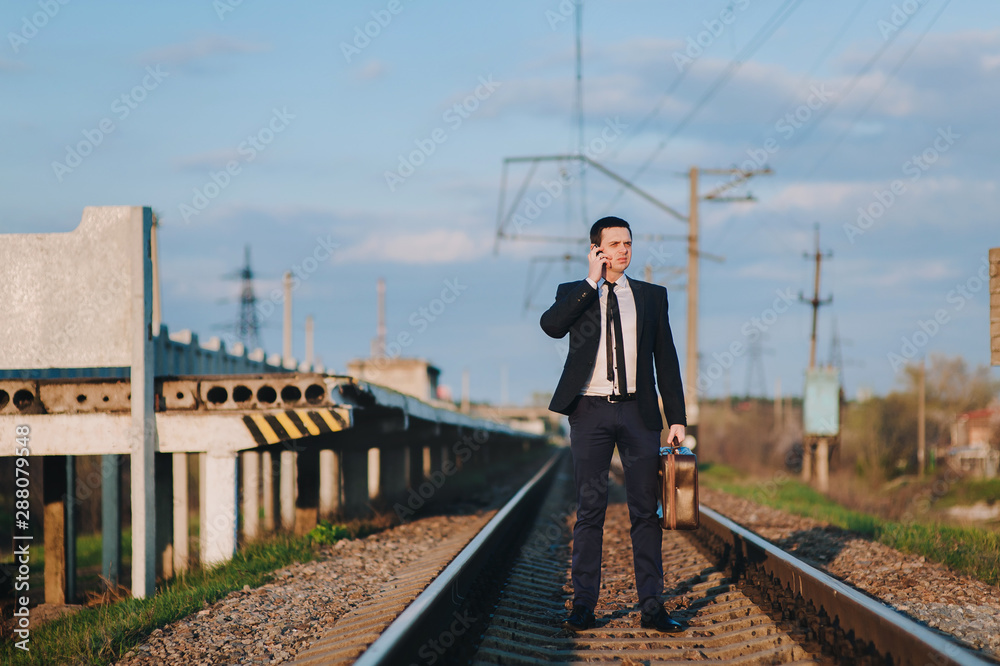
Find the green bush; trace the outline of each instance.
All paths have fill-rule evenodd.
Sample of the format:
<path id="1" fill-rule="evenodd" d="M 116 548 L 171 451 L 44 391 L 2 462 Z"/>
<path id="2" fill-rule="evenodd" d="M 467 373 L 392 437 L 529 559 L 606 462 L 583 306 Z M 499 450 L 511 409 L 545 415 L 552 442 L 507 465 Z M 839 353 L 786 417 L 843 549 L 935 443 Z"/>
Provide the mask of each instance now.
<path id="1" fill-rule="evenodd" d="M 307 535 L 310 542 L 319 545 L 328 545 L 343 539 L 352 537 L 351 531 L 345 526 L 340 524 L 332 524 L 327 521 L 321 521 L 318 525 L 311 530 Z"/>

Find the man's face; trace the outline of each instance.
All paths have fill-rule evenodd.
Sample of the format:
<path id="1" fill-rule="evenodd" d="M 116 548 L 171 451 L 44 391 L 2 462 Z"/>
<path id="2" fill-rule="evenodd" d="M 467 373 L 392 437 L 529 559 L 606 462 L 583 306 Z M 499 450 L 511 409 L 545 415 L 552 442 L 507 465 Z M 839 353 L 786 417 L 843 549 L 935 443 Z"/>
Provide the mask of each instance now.
<path id="1" fill-rule="evenodd" d="M 610 268 L 618 272 L 624 272 L 628 267 L 631 261 L 632 243 L 630 231 L 622 226 L 603 229 L 600 248 L 607 257 L 613 260 Z"/>

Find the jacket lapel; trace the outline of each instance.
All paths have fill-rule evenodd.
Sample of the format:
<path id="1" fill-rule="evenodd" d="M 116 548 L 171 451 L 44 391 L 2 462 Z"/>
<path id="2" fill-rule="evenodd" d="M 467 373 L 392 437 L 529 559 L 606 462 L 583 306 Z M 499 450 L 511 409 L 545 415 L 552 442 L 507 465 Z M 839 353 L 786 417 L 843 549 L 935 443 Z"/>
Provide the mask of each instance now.
<path id="1" fill-rule="evenodd" d="M 642 282 L 629 278 L 629 285 L 632 291 L 636 312 L 636 319 L 637 339 L 636 350 L 641 348 L 642 337 L 644 328 L 643 323 L 643 318 L 645 302 L 645 294 Z"/>

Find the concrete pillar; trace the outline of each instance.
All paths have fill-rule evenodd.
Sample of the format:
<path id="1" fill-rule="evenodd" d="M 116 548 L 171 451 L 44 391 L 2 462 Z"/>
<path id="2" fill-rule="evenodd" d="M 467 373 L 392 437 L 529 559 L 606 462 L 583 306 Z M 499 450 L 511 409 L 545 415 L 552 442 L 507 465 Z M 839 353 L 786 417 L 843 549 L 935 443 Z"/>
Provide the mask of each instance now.
<path id="1" fill-rule="evenodd" d="M 812 443 L 807 441 L 803 445 L 802 464 L 801 479 L 803 483 L 810 484 L 812 476 L 813 454 L 813 447 Z"/>
<path id="2" fill-rule="evenodd" d="M 198 483 L 199 493 L 198 498 L 199 520 L 199 561 L 204 564 L 205 552 L 205 544 L 203 539 L 204 527 L 208 522 L 206 506 L 206 496 L 208 491 L 206 487 L 207 479 L 207 453 L 197 453 L 199 479 Z"/>
<path id="3" fill-rule="evenodd" d="M 349 449 L 342 452 L 341 456 L 343 489 L 343 500 L 346 510 L 350 512 L 360 512 L 366 510 L 369 504 L 369 480 L 368 451 L 364 449 Z"/>
<path id="4" fill-rule="evenodd" d="M 231 559 L 236 550 L 237 510 L 237 456 L 235 452 L 210 452 L 204 456 L 207 483 L 204 478 L 202 485 L 206 492 L 202 499 L 206 521 L 200 525 L 201 560 L 203 565 L 211 566 Z"/>
<path id="5" fill-rule="evenodd" d="M 63 604 L 67 603 L 66 590 L 66 560 L 65 505 L 67 489 L 66 478 L 66 456 L 44 456 L 42 464 L 42 484 L 44 511 L 43 520 L 45 555 L 44 568 L 45 592 L 44 601 L 49 604 Z"/>
<path id="6" fill-rule="evenodd" d="M 425 447 L 417 446 L 410 446 L 409 463 L 410 461 L 407 483 L 408 488 L 416 488 L 422 483 L 424 476 L 424 455 Z"/>
<path id="7" fill-rule="evenodd" d="M 173 508 L 173 567 L 175 575 L 187 571 L 190 558 L 189 527 L 188 467 L 188 453 L 174 453 L 172 466 Z"/>
<path id="8" fill-rule="evenodd" d="M 441 446 L 434 444 L 429 447 L 429 465 L 425 467 L 425 476 L 429 477 L 436 471 L 440 471 L 443 463 L 442 456 L 444 450 Z"/>
<path id="9" fill-rule="evenodd" d="M 407 479 L 409 468 L 409 449 L 405 447 L 380 448 L 380 459 L 379 484 L 382 498 L 390 503 L 405 495 L 407 488 Z"/>
<path id="10" fill-rule="evenodd" d="M 288 368 L 293 357 L 292 326 L 292 273 L 286 272 L 284 276 L 284 307 L 283 330 L 283 353 L 282 366 Z"/>
<path id="11" fill-rule="evenodd" d="M 154 453 L 155 504 L 154 509 L 156 514 L 155 523 L 157 527 L 155 535 L 156 561 L 156 574 L 166 579 L 172 578 L 175 574 L 174 565 L 173 526 L 173 515 L 174 505 L 172 496 L 173 492 L 173 454 L 161 453 Z"/>
<path id="12" fill-rule="evenodd" d="M 341 498 L 340 500 L 341 486 L 339 453 L 331 449 L 322 449 L 319 453 L 319 517 L 327 521 L 340 510 Z"/>
<path id="13" fill-rule="evenodd" d="M 280 510 L 281 530 L 293 531 L 295 523 L 295 506 L 297 485 L 296 478 L 297 456 L 295 451 L 283 450 L 280 455 Z"/>
<path id="14" fill-rule="evenodd" d="M 319 451 L 315 448 L 305 448 L 297 453 L 297 490 L 295 518 L 295 533 L 299 535 L 307 534 L 318 524 L 319 498 Z"/>
<path id="15" fill-rule="evenodd" d="M 250 450 L 241 452 L 243 474 L 242 481 L 242 518 L 244 538 L 248 541 L 256 540 L 260 535 L 259 524 L 260 470 L 260 454 L 256 451 Z"/>
<path id="16" fill-rule="evenodd" d="M 441 445 L 440 448 L 441 456 L 440 465 L 434 469 L 439 470 L 443 470 L 445 465 L 450 461 L 454 463 L 453 457 L 448 446 L 446 445 Z"/>
<path id="17" fill-rule="evenodd" d="M 116 455 L 101 455 L 102 475 L 102 576 L 112 586 L 119 584 L 121 576 L 121 466 L 122 456 Z"/>
<path id="18" fill-rule="evenodd" d="M 826 438 L 820 438 L 816 445 L 815 457 L 816 471 L 816 481 L 817 489 L 823 493 L 827 493 L 829 489 L 829 440 Z"/>
<path id="19" fill-rule="evenodd" d="M 275 531 L 275 509 L 276 499 L 274 489 L 275 467 L 273 454 L 270 450 L 261 452 L 262 488 L 263 522 L 263 530 L 268 533 Z"/>
<path id="20" fill-rule="evenodd" d="M 65 472 L 67 493 L 65 507 L 66 581 L 66 603 L 75 603 L 76 597 L 76 522 L 76 508 L 78 500 L 76 493 L 76 461 L 75 456 L 65 456 Z"/>
<path id="21" fill-rule="evenodd" d="M 368 497 L 370 500 L 379 497 L 382 492 L 380 483 L 381 477 L 381 454 L 379 448 L 371 448 L 367 450 L 368 468 Z"/>

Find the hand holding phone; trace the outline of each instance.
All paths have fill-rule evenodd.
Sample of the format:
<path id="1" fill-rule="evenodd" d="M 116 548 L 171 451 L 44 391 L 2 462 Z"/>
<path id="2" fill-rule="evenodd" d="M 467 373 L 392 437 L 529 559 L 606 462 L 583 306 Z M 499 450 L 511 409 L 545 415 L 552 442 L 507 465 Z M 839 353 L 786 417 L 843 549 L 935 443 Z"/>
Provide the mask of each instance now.
<path id="1" fill-rule="evenodd" d="M 596 282 L 606 275 L 606 270 L 611 261 L 600 248 L 599 246 L 592 244 L 588 256 L 588 265 L 589 263 L 588 277 Z"/>

